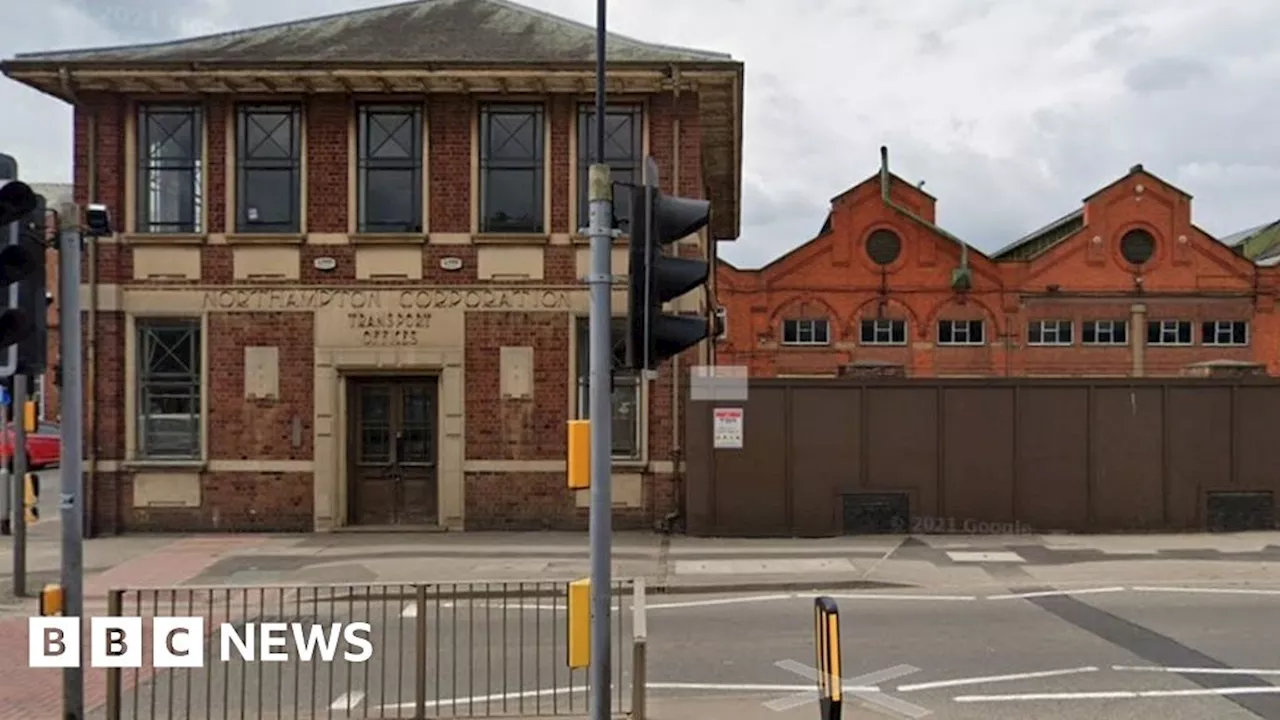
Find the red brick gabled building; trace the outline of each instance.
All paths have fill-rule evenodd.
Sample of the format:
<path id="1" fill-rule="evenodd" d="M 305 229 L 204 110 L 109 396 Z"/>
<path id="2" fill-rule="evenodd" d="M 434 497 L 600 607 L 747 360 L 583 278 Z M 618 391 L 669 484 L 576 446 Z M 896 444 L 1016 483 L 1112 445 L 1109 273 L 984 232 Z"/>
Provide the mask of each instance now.
<path id="1" fill-rule="evenodd" d="M 585 176 L 593 140 L 594 28 L 499 0 L 426 0 L 263 28 L 144 46 L 25 55 L 4 64 L 5 74 L 75 106 L 75 197 L 109 206 L 118 231 L 85 254 L 87 484 L 92 527 L 97 530 L 324 530 L 356 525 L 460 529 L 585 527 L 585 498 L 565 488 L 566 422 L 584 408 L 586 287 Z M 743 66 L 726 55 L 611 38 L 607 158 L 617 178 L 637 177 L 644 155 L 656 158 L 664 190 L 713 201 L 713 227 L 682 242 L 684 253 L 711 255 L 715 242 L 738 235 Z M 709 351 L 701 346 L 654 381 L 619 382 L 614 396 L 615 502 L 620 526 L 647 526 L 676 512 L 679 462 L 678 377 Z M 625 211 L 614 270 L 625 277 Z M 625 286 L 616 287 L 614 315 L 625 316 Z"/>
<path id="2" fill-rule="evenodd" d="M 984 254 L 937 226 L 934 197 L 888 172 L 887 158 L 881 172 L 837 196 L 818 236 L 759 270 L 742 270 L 722 261 L 717 270 L 718 300 L 726 315 L 726 331 L 715 349 L 718 364 L 747 366 L 753 376 L 827 376 L 849 373 L 942 377 L 987 376 L 1164 376 L 1204 373 L 1206 364 L 1280 371 L 1280 326 L 1275 311 L 1278 269 L 1259 266 L 1193 225 L 1190 196 L 1139 167 L 1085 199 L 1082 207 L 998 252 Z"/>

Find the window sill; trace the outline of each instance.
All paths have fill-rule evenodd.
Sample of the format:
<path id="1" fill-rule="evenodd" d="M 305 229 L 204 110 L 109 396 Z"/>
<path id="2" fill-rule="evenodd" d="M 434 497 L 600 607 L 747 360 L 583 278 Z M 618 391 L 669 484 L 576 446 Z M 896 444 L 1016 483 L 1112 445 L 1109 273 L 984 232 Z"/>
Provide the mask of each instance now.
<path id="1" fill-rule="evenodd" d="M 425 233 L 354 233 L 350 235 L 350 239 L 353 244 L 402 244 L 419 245 L 426 244 L 428 238 Z"/>
<path id="2" fill-rule="evenodd" d="M 648 465 L 647 461 L 633 457 L 619 457 L 615 456 L 612 460 L 612 467 L 616 469 L 635 470 L 645 470 Z"/>
<path id="3" fill-rule="evenodd" d="M 305 238 L 305 234 L 297 233 L 231 233 L 226 235 L 226 243 L 230 245 L 243 244 L 302 244 Z"/>
<path id="4" fill-rule="evenodd" d="M 591 240 L 589 235 L 575 233 L 570 235 L 570 243 L 574 245 L 589 245 Z M 624 234 L 618 236 L 613 239 L 613 245 L 618 246 L 627 246 L 630 242 L 630 234 Z"/>
<path id="5" fill-rule="evenodd" d="M 508 245 L 531 244 L 550 244 L 550 233 L 480 233 L 473 236 L 473 243 L 478 245 L 485 244 Z"/>
<path id="6" fill-rule="evenodd" d="M 207 462 L 203 460 L 194 460 L 175 458 L 171 459 L 137 459 L 127 460 L 121 463 L 121 467 L 126 470 L 144 471 L 149 470 L 174 470 L 203 471 L 207 468 Z"/>
<path id="7" fill-rule="evenodd" d="M 207 243 L 207 235 L 202 233 L 127 233 L 121 236 L 124 243 L 134 245 L 198 245 Z"/>

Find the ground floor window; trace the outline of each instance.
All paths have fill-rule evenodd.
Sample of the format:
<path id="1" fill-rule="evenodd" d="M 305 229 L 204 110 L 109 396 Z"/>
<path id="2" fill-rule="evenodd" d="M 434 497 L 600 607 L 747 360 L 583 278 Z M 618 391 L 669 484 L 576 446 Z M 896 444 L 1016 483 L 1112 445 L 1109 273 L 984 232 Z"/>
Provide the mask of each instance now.
<path id="1" fill-rule="evenodd" d="M 196 459 L 201 456 L 201 323 L 199 319 L 137 319 L 137 453 L 140 458 L 167 458 Z"/>
<path id="2" fill-rule="evenodd" d="M 640 442 L 642 425 L 640 419 L 640 383 L 635 375 L 625 371 L 626 363 L 626 335 L 627 327 L 625 318 L 614 318 L 612 326 L 613 368 L 625 370 L 615 374 L 612 396 L 612 444 L 614 457 L 620 459 L 638 459 L 640 454 Z M 587 318 L 578 318 L 576 325 L 576 342 L 575 383 L 577 418 L 589 420 L 589 323 Z"/>

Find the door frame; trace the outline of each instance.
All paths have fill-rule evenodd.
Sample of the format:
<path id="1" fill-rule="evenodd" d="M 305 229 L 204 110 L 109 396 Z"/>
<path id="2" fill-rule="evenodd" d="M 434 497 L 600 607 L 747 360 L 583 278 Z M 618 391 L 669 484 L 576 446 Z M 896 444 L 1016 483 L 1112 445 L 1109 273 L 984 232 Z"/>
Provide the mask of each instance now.
<path id="1" fill-rule="evenodd" d="M 443 434 L 441 398 L 443 380 L 440 372 L 354 371 L 341 375 L 344 416 L 342 420 L 344 443 L 344 488 L 342 494 L 345 506 L 341 515 L 341 526 L 352 528 L 363 527 L 356 520 L 358 476 L 358 461 L 356 436 L 360 414 L 356 388 L 363 382 L 396 384 L 397 383 L 424 382 L 432 386 L 435 404 L 435 436 L 433 444 L 435 452 L 435 467 L 433 487 L 435 511 L 434 526 L 442 525 L 443 510 L 441 502 L 441 449 Z"/>

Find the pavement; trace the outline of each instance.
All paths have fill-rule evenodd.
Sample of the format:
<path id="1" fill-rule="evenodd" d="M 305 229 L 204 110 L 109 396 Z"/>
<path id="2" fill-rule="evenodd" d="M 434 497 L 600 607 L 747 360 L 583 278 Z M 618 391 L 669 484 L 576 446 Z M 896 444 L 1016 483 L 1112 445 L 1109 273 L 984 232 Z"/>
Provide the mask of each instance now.
<path id="1" fill-rule="evenodd" d="M 845 675 L 851 678 L 889 668 L 906 675 L 865 681 L 873 699 L 891 695 L 929 712 L 886 717 L 1189 718 L 1280 717 L 1280 697 L 1268 689 L 1280 675 L 1274 618 L 1280 607 L 1280 532 L 1203 535 L 1056 536 L 1035 534 L 872 536 L 810 540 L 745 540 L 616 533 L 614 543 L 614 579 L 643 578 L 648 592 L 649 717 L 658 720 L 713 716 L 785 718 L 798 712 L 812 718 L 812 633 L 812 598 L 820 592 L 838 598 L 844 622 Z M 141 592 L 140 614 L 182 614 L 183 605 L 217 621 L 370 622 L 375 653 L 367 663 L 211 663 L 207 670 L 123 670 L 126 717 L 159 718 L 293 717 L 364 715 L 409 716 L 413 694 L 418 608 L 406 583 L 434 583 L 425 611 L 428 708 L 436 715 L 586 714 L 583 672 L 565 668 L 564 600 L 513 598 L 539 581 L 549 589 L 589 574 L 586 533 L 450 533 L 423 535 L 363 532 L 316 535 L 147 535 L 85 541 L 85 614 L 106 614 L 106 592 L 113 588 L 179 588 L 156 596 Z M 19 652 L 0 660 L 0 720 L 59 717 L 59 672 L 27 668 Z M 56 508 L 48 507 L 28 537 L 28 592 L 57 579 L 60 547 Z M 0 644 L 24 648 L 35 599 L 8 597 L 11 586 L 0 587 Z M 99 707 L 105 699 L 104 670 L 86 669 L 86 706 Z M 615 648 L 622 650 L 631 634 L 631 600 L 619 599 Z M 0 580 L 11 579 L 12 538 L 0 538 Z M 800 693 L 808 709 L 767 703 Z M 613 663 L 629 685 L 630 662 L 625 652 Z M 230 588 L 283 587 L 237 594 Z M 624 692 L 614 707 L 628 707 Z"/>

